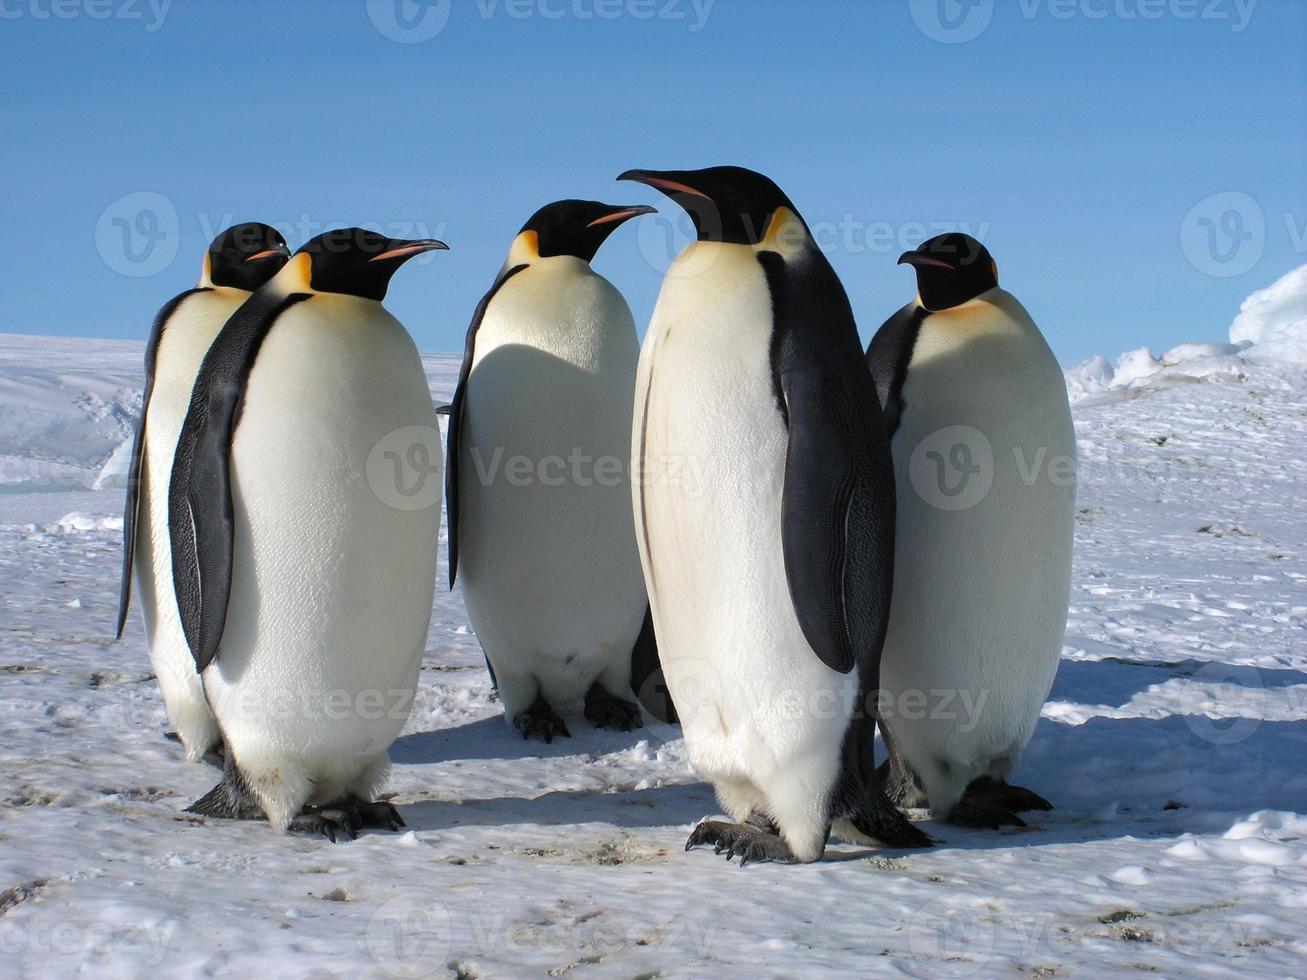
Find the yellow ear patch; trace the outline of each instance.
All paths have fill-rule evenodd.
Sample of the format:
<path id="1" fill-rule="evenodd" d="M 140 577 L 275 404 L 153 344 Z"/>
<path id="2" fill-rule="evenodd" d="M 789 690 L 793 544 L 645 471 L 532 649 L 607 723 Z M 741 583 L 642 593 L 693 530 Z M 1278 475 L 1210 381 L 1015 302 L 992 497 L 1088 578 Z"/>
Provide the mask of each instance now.
<path id="1" fill-rule="evenodd" d="M 513 241 L 508 254 L 507 265 L 512 266 L 531 262 L 540 258 L 538 233 L 533 230 L 527 230 L 520 233 Z"/>
<path id="2" fill-rule="evenodd" d="M 203 256 L 202 265 L 202 271 L 199 283 L 200 287 L 209 287 L 213 286 L 211 267 L 212 263 L 210 252 L 206 249 Z"/>
<path id="3" fill-rule="evenodd" d="M 311 256 L 306 253 L 298 253 L 292 257 L 279 276 L 284 278 L 287 284 L 287 292 L 312 292 L 311 279 Z"/>
<path id="4" fill-rule="evenodd" d="M 803 246 L 808 237 L 808 233 L 801 219 L 790 208 L 780 207 L 771 216 L 766 232 L 758 244 L 758 248 L 780 252 L 787 252 Z"/>

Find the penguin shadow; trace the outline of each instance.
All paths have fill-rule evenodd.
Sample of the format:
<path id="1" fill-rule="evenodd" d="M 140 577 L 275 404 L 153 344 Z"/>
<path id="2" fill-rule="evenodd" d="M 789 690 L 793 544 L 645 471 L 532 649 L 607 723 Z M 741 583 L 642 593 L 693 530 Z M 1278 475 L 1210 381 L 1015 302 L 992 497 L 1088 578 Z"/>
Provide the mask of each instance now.
<path id="1" fill-rule="evenodd" d="M 646 722 L 646 727 L 627 732 L 593 728 L 589 722 L 578 714 L 564 718 L 573 736 L 556 738 L 552 744 L 536 739 L 524 739 L 520 733 L 507 725 L 502 715 L 496 715 L 453 728 L 415 732 L 400 737 L 391 745 L 390 756 L 393 765 L 426 765 L 450 762 L 531 759 L 556 759 L 565 757 L 608 754 L 631 748 L 642 741 L 661 742 L 681 737 L 678 729 L 655 722 Z"/>
<path id="2" fill-rule="evenodd" d="M 1175 679 L 1197 677 L 1219 684 L 1234 684 L 1253 689 L 1272 690 L 1307 684 L 1307 672 L 1291 669 L 1266 669 L 1194 660 L 1170 661 L 1140 660 L 1107 657 L 1096 660 L 1062 660 L 1048 700 L 1082 704 L 1124 707 L 1137 695 Z"/>
<path id="3" fill-rule="evenodd" d="M 1262 810 L 1307 811 L 1307 774 L 1297 762 L 1307 754 L 1307 722 L 1236 718 L 1213 719 L 1203 715 L 1172 715 L 1161 718 L 1090 718 L 1080 725 L 1042 718 L 1012 783 L 1033 789 L 1054 803 L 1054 811 L 1021 814 L 1028 824 L 1026 828 L 971 829 L 931 819 L 918 825 L 937 840 L 935 849 L 977 850 L 1116 840 L 1128 835 L 1142 839 L 1178 839 L 1186 834 L 1222 834 L 1249 814 Z"/>
<path id="4" fill-rule="evenodd" d="M 506 827 L 518 825 L 565 826 L 604 824 L 622 829 L 687 828 L 706 815 L 715 811 L 717 805 L 711 787 L 702 783 L 669 785 L 650 789 L 609 792 L 601 791 L 552 791 L 537 797 L 511 797 L 468 799 L 457 802 L 423 801 L 398 806 L 408 829 L 421 832 L 484 827 Z"/>

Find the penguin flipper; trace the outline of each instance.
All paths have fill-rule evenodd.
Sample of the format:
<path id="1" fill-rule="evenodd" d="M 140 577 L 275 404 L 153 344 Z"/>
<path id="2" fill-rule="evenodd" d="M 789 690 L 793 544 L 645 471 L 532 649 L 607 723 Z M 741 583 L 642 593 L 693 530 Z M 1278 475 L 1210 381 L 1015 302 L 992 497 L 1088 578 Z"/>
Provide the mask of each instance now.
<path id="1" fill-rule="evenodd" d="M 651 609 L 647 607 L 641 629 L 632 651 L 631 689 L 647 711 L 660 721 L 669 724 L 679 724 L 679 719 L 666 684 L 659 656 Z"/>
<path id="2" fill-rule="evenodd" d="M 866 359 L 875 384 L 878 398 L 882 408 L 887 435 L 892 438 L 898 428 L 904 406 L 903 389 L 921 327 L 929 312 L 915 301 L 901 308 L 879 328 L 867 348 Z"/>
<path id="3" fill-rule="evenodd" d="M 782 506 L 782 547 L 789 590 L 802 631 L 817 656 L 830 668 L 846 674 L 857 664 L 867 679 L 878 680 L 880 656 L 888 624 L 894 559 L 895 487 L 891 456 L 872 377 L 867 371 L 851 308 L 836 275 L 822 255 L 814 249 L 787 263 L 775 252 L 759 253 L 771 292 L 775 322 L 772 343 L 773 379 L 779 406 L 789 432 Z"/>
<path id="4" fill-rule="evenodd" d="M 466 335 L 464 354 L 453 399 L 447 409 L 448 421 L 446 447 L 446 504 L 449 576 L 449 589 L 453 589 L 456 580 L 459 546 L 458 527 L 459 505 L 459 471 L 462 416 L 466 398 L 466 386 L 470 375 L 475 352 L 476 336 L 492 299 L 508 280 L 529 266 L 525 263 L 514 266 L 502 273 L 478 303 Z M 492 683 L 495 677 L 491 668 Z"/>
<path id="5" fill-rule="evenodd" d="M 261 344 L 278 316 L 287 308 L 311 297 L 304 293 L 269 293 L 259 290 L 236 311 L 220 331 L 201 364 L 177 447 L 169 489 L 169 528 L 175 591 L 184 632 L 200 673 L 216 658 L 225 623 L 233 566 L 234 520 L 230 473 L 230 451 L 248 378 Z"/>
<path id="6" fill-rule="evenodd" d="M 184 300 L 195 293 L 211 291 L 211 287 L 196 287 L 179 294 L 163 306 L 155 317 L 147 343 L 144 356 L 145 380 L 141 411 L 134 431 L 125 498 L 123 529 L 123 560 L 120 587 L 120 596 L 115 639 L 122 639 L 130 602 L 137 525 L 139 517 L 141 480 L 145 450 L 145 430 L 146 416 L 154 386 L 158 351 L 166 324 Z"/>

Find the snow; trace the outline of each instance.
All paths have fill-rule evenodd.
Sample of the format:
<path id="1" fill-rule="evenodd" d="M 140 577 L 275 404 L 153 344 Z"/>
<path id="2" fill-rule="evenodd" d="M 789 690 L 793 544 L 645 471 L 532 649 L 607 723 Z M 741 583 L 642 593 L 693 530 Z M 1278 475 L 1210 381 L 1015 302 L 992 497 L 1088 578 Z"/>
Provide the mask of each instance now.
<path id="1" fill-rule="evenodd" d="M 1283 329 L 1221 345 L 1185 345 L 1161 356 L 1132 351 L 1114 366 L 1100 358 L 1068 371 L 1082 458 L 1074 585 L 1063 664 L 1018 779 L 1058 805 L 1023 829 L 975 832 L 926 821 L 938 845 L 916 853 L 834 845 L 816 866 L 735 868 L 704 850 L 682 853 L 691 826 L 717 809 L 710 789 L 693 777 L 676 729 L 656 724 L 634 733 L 595 732 L 578 720 L 571 740 L 527 744 L 503 725 L 459 592 L 438 594 L 414 712 L 396 745 L 390 790 L 409 827 L 403 834 L 369 833 L 350 844 L 276 835 L 261 823 L 206 822 L 181 811 L 216 781 L 215 769 L 187 763 L 171 741 L 135 615 L 121 644 L 112 644 L 121 528 L 118 453 L 140 401 L 140 345 L 0 337 L 0 741 L 0 947 L 9 974 L 365 976 L 509 977 L 866 975 L 969 977 L 1127 973 L 1283 976 L 1307 973 L 1307 587 L 1307 373 L 1263 350 Z M 448 401 L 459 359 L 435 355 L 425 360 L 435 398 Z M 1249 301 L 1269 325 L 1293 314 L 1289 301 Z"/>

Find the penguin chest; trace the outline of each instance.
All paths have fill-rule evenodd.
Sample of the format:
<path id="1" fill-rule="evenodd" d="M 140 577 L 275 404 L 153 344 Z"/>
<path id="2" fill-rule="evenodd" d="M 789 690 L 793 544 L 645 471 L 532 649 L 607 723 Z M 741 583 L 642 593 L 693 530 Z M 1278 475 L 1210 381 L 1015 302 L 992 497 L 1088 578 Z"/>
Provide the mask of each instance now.
<path id="1" fill-rule="evenodd" d="M 630 653 L 646 603 L 630 507 L 629 468 L 632 405 L 638 348 L 632 316 L 620 293 L 579 259 L 561 256 L 540 260 L 505 283 L 491 302 L 476 335 L 474 358 L 464 395 L 459 464 L 460 578 L 473 627 L 498 671 L 529 659 L 532 674 L 568 665 L 589 687 L 593 666 Z"/>
<path id="2" fill-rule="evenodd" d="M 219 658 L 206 674 L 208 693 L 254 692 L 266 704 L 273 695 L 316 709 L 249 716 L 255 729 L 276 724 L 291 730 L 282 735 L 322 741 L 322 698 L 380 697 L 385 706 L 346 711 L 341 731 L 358 733 L 357 740 L 335 748 L 359 753 L 387 745 L 407 716 L 430 615 L 434 583 L 442 467 L 438 431 L 420 359 L 406 331 L 376 303 L 320 293 L 285 312 L 269 330 L 250 374 L 231 451 L 235 535 L 232 591 Z"/>
<path id="3" fill-rule="evenodd" d="M 857 678 L 828 670 L 811 651 L 797 623 L 784 572 L 781 515 L 787 434 L 775 397 L 770 352 L 773 321 L 769 290 L 752 250 L 720 245 L 704 273 L 677 277 L 679 262 L 671 268 L 656 307 L 642 357 L 637 408 L 637 523 L 665 677 L 681 718 L 694 765 L 710 777 L 761 778 L 760 771 L 795 752 L 818 734 L 837 743 L 845 721 L 838 711 L 822 716 L 786 713 L 782 696 L 834 690 Z M 700 243 L 687 252 L 694 261 L 708 261 L 696 251 L 710 247 Z M 828 721 L 832 732 L 816 733 Z"/>
<path id="4" fill-rule="evenodd" d="M 1067 608 L 1075 491 L 1075 439 L 1061 372 L 1038 330 L 1016 301 L 997 289 L 989 302 L 978 301 L 925 319 L 903 390 L 904 410 L 892 443 L 898 498 L 895 586 L 890 626 L 882 664 L 882 684 L 889 691 L 961 692 L 971 705 L 955 703 L 950 712 L 930 711 L 914 720 L 904 715 L 889 721 L 910 755 L 917 741 L 933 743 L 931 751 L 956 761 L 1014 755 L 1028 739 L 1056 671 Z"/>

